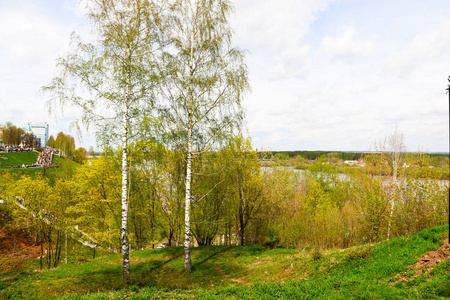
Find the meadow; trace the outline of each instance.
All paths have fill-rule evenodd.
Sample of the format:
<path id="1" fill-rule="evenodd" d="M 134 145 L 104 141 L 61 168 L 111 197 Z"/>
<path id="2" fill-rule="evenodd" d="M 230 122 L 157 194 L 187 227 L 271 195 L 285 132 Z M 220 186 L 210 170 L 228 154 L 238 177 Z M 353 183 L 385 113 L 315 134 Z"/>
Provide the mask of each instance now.
<path id="1" fill-rule="evenodd" d="M 72 260 L 54 269 L 39 271 L 37 259 L 30 259 L 23 267 L 11 272 L 1 272 L 0 277 L 0 298 L 5 299 L 190 299 L 397 299 L 447 299 L 450 295 L 450 249 L 448 243 L 444 246 L 444 239 L 448 239 L 448 225 L 442 225 L 410 235 L 379 243 L 352 247 L 344 250 L 334 249 L 319 251 L 307 247 L 302 249 L 270 248 L 266 246 L 205 246 L 192 248 L 193 271 L 189 272 L 183 271 L 183 247 L 169 247 L 162 249 L 148 249 L 131 253 L 132 285 L 128 287 L 123 286 L 120 254 L 110 256 L 101 251 L 94 260 L 90 251 L 77 247 L 72 248 Z M 419 264 L 424 261 L 432 261 L 426 255 L 431 251 L 444 255 L 444 259 L 436 265 Z M 7 262 L 3 257 L 2 264 Z"/>

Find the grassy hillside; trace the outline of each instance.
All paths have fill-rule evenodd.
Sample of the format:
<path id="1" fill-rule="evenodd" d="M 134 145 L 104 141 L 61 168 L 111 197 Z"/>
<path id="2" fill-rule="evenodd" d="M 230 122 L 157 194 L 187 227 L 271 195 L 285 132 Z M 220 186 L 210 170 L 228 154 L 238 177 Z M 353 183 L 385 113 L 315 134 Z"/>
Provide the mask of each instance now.
<path id="1" fill-rule="evenodd" d="M 274 299 L 447 299 L 450 295 L 450 246 L 444 243 L 443 237 L 448 235 L 448 224 L 374 245 L 366 245 L 343 250 L 330 250 L 319 252 L 308 249 L 270 249 L 263 246 L 213 246 L 193 248 L 192 258 L 194 268 L 192 272 L 183 272 L 183 250 L 180 246 L 161 249 L 150 249 L 131 253 L 132 276 L 133 286 L 124 289 L 122 282 L 121 255 L 107 256 L 95 259 L 87 258 L 74 260 L 55 269 L 41 272 L 37 270 L 38 260 L 29 260 L 26 266 L 8 272 L 0 272 L 0 298 L 24 298 L 28 299 L 72 295 L 66 299 Z"/>
<path id="2" fill-rule="evenodd" d="M 3 173 L 8 173 L 12 175 L 17 178 L 23 175 L 27 175 L 33 178 L 41 177 L 45 177 L 51 180 L 55 180 L 55 178 L 61 178 L 71 176 L 80 165 L 72 160 L 62 157 L 54 156 L 54 163 L 59 167 L 55 168 L 24 168 L 4 169 L 0 169 L 0 175 Z M 6 163 L 6 165 L 0 165 L 0 167 L 10 166 L 10 162 L 15 162 L 12 164 L 16 166 L 21 164 L 30 165 L 36 163 L 38 155 L 38 152 L 24 152 L 22 153 L 0 153 L 0 163 Z"/>
<path id="3" fill-rule="evenodd" d="M 38 153 L 33 151 L 34 152 L 24 152 L 4 153 L 0 153 L 0 168 L 3 167 L 7 167 L 20 165 L 24 164 L 27 165 L 31 165 L 37 162 Z"/>

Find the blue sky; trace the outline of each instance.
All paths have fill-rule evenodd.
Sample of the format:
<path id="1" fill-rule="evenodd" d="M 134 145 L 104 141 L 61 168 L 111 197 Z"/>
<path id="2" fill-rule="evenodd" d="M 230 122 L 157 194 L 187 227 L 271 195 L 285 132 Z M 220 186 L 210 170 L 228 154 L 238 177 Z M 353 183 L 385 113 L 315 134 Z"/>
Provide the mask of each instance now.
<path id="1" fill-rule="evenodd" d="M 450 6 L 446 0 L 379 0 L 375 1 L 347 0 L 235 0 L 235 14 L 230 20 L 235 32 L 234 42 L 238 46 L 248 50 L 247 60 L 252 88 L 244 103 L 247 115 L 247 133 L 252 137 L 255 148 L 278 150 L 369 150 L 375 141 L 394 132 L 396 126 L 403 132 L 408 150 L 448 151 L 448 97 L 445 93 L 450 68 Z M 68 47 L 70 32 L 75 31 L 83 36 L 89 35 L 89 28 L 83 16 L 83 10 L 75 0 L 2 0 L 0 6 L 0 124 L 10 121 L 17 125 L 24 125 L 28 122 L 49 122 L 52 135 L 61 130 L 76 136 L 75 132 L 70 132 L 69 123 L 78 113 L 67 110 L 64 115 L 50 116 L 44 106 L 47 99 L 38 93 L 40 87 L 49 83 L 54 74 L 56 59 L 64 54 Z M 85 133 L 78 145 L 88 147 L 95 144 L 93 137 Z"/>

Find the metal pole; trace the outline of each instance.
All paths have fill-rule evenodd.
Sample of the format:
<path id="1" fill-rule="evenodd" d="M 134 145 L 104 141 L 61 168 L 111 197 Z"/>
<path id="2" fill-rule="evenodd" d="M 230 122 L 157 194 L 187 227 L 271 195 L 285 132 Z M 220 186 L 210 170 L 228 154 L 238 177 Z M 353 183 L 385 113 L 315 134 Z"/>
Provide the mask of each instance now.
<path id="1" fill-rule="evenodd" d="M 449 75 L 448 80 L 449 84 L 447 90 L 448 95 L 449 93 L 449 166 L 450 164 L 450 77 Z M 448 232 L 449 230 L 448 241 L 449 239 L 448 243 L 450 244 L 450 185 L 449 188 L 449 204 L 448 223 L 449 227 Z M 449 167 L 449 174 L 450 172 L 450 165 Z"/>

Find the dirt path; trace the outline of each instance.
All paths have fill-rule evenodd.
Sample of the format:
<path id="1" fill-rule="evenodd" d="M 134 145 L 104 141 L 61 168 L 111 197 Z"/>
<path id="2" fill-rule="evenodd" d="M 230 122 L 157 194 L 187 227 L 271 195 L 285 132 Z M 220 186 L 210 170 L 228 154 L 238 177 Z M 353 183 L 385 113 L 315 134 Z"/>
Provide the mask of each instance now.
<path id="1" fill-rule="evenodd" d="M 213 265 L 214 269 L 220 274 L 229 280 L 240 284 L 251 284 L 245 280 L 234 278 L 225 272 L 219 265 L 215 264 Z M 233 249 L 230 249 L 222 253 L 220 253 L 218 257 L 220 257 L 224 255 L 224 254 L 229 252 Z"/>

